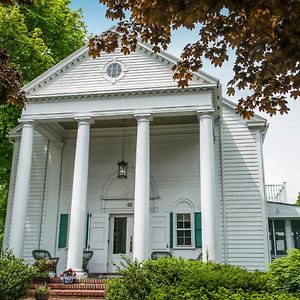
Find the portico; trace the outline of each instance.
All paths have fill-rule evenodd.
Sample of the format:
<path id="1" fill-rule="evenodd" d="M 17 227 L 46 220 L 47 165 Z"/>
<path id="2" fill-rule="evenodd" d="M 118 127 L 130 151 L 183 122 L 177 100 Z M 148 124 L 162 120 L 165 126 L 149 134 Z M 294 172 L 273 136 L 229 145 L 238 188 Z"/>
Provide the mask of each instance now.
<path id="1" fill-rule="evenodd" d="M 134 210 L 133 259 L 143 260 L 149 257 L 151 248 L 149 244 L 150 228 L 150 152 L 151 144 L 150 140 L 151 122 L 156 120 L 168 120 L 168 115 L 180 114 L 179 108 L 175 108 L 174 113 L 164 114 L 149 111 L 146 113 L 137 111 L 131 115 L 115 115 L 113 119 L 121 121 L 124 117 L 136 123 L 136 139 L 135 167 Z M 81 277 L 82 255 L 86 230 L 84 221 L 87 209 L 89 154 L 90 136 L 92 126 L 99 117 L 94 114 L 78 114 L 73 119 L 77 126 L 77 130 L 73 176 L 71 207 L 70 210 L 69 239 L 67 254 L 67 268 L 72 267 Z M 219 257 L 217 223 L 218 215 L 215 192 L 216 185 L 214 168 L 215 164 L 214 159 L 215 155 L 213 134 L 214 110 L 204 111 L 198 110 L 189 112 L 189 115 L 198 116 L 198 134 L 200 143 L 199 160 L 200 179 L 199 183 L 201 195 L 202 224 L 202 244 L 202 248 L 207 250 L 208 255 L 203 258 L 218 261 Z M 20 215 L 21 211 L 26 215 L 26 205 L 28 197 L 23 191 L 29 190 L 30 186 L 29 180 L 25 182 L 22 179 L 25 173 L 30 177 L 30 160 L 24 158 L 32 157 L 33 137 L 33 127 L 39 129 L 42 120 L 30 120 L 30 122 L 24 122 L 22 128 L 21 143 L 19 155 L 19 160 L 26 161 L 27 166 L 19 165 L 15 188 L 15 195 L 23 194 L 22 206 L 16 200 L 14 201 L 12 221 L 12 233 L 9 245 L 20 258 L 23 252 L 23 245 L 20 241 L 24 240 L 24 230 L 15 231 L 14 227 L 25 229 L 25 218 L 15 217 Z M 51 126 L 51 118 L 43 123 Z M 186 118 L 187 114 L 185 110 L 182 115 Z M 20 187 L 19 181 L 23 181 Z M 22 219 L 22 226 L 19 225 Z M 201 177 L 201 173 L 206 174 Z"/>

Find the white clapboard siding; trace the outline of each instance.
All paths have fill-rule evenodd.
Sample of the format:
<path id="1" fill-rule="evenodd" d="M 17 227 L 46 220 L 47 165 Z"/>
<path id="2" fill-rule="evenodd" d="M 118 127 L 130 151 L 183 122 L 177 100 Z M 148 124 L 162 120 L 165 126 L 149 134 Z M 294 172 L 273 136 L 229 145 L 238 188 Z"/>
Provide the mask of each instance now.
<path id="1" fill-rule="evenodd" d="M 267 252 L 265 240 L 263 202 L 260 187 L 262 182 L 259 148 L 256 131 L 248 128 L 245 121 L 240 116 L 236 115 L 232 109 L 224 105 L 222 131 L 222 160 L 223 182 L 223 194 L 225 206 L 223 209 L 224 213 L 224 229 L 226 236 L 226 262 L 252 269 L 264 269 L 266 266 Z"/>
<path id="2" fill-rule="evenodd" d="M 214 133 L 214 139 L 215 153 L 216 175 L 217 192 L 217 196 L 219 208 L 219 225 L 218 232 L 219 236 L 220 256 L 221 262 L 225 262 L 226 260 L 226 255 L 225 248 L 227 243 L 226 239 L 224 223 L 224 213 L 225 205 L 223 199 L 223 193 L 222 176 L 221 153 L 221 137 L 219 127 L 220 126 L 219 122 L 215 124 Z"/>
<path id="3" fill-rule="evenodd" d="M 18 137 L 15 142 L 14 145 L 13 155 L 11 169 L 10 181 L 9 190 L 8 201 L 7 205 L 6 218 L 4 236 L 3 244 L 3 248 L 4 250 L 8 249 L 11 225 L 12 216 L 13 204 L 15 185 L 17 169 L 19 157 L 20 142 L 20 138 Z"/>
<path id="4" fill-rule="evenodd" d="M 177 87 L 177 83 L 173 79 L 173 73 L 171 64 L 161 60 L 158 56 L 145 51 L 143 48 L 138 48 L 137 51 L 128 55 L 123 55 L 118 48 L 114 54 L 109 54 L 103 53 L 100 58 L 94 59 L 86 53 L 83 57 L 75 60 L 74 64 L 70 66 L 58 75 L 54 76 L 51 80 L 44 83 L 40 87 L 35 90 L 30 91 L 30 95 L 65 94 L 92 92 L 119 91 L 133 89 L 143 89 L 169 87 Z M 102 71 L 107 63 L 111 62 L 115 56 L 127 69 L 126 75 L 115 83 L 110 82 L 104 78 Z M 202 84 L 204 80 L 192 80 L 189 85 Z"/>
<path id="5" fill-rule="evenodd" d="M 35 131 L 34 137 L 32 163 L 30 183 L 30 187 L 26 219 L 24 245 L 23 256 L 26 260 L 31 261 L 33 260 L 32 255 L 32 250 L 38 249 L 41 239 L 41 226 L 43 218 L 42 213 L 45 188 L 45 172 L 47 157 L 47 140 L 42 136 Z"/>

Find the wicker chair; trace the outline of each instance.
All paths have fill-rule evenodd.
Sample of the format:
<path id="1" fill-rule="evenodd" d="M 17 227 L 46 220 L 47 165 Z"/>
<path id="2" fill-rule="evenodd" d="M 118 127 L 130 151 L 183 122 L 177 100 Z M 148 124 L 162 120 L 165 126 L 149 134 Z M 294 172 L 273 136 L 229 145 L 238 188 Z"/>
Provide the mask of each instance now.
<path id="1" fill-rule="evenodd" d="M 84 250 L 83 253 L 83 259 L 82 268 L 84 272 L 88 273 L 88 266 L 89 262 L 93 256 L 94 252 L 91 250 Z"/>
<path id="2" fill-rule="evenodd" d="M 50 253 L 46 250 L 33 250 L 32 253 L 32 255 L 36 261 L 40 259 L 44 259 L 49 260 L 52 262 L 53 266 L 53 269 L 49 271 L 52 272 L 57 276 L 56 267 L 57 269 L 57 264 L 59 260 L 59 258 L 57 257 L 53 258 Z"/>

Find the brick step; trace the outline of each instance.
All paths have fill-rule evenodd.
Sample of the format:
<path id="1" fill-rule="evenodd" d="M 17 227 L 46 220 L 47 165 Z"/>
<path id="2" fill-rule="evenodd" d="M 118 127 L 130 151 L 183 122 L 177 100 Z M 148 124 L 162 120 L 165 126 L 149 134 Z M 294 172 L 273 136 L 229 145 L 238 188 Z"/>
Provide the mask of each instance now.
<path id="1" fill-rule="evenodd" d="M 87 290 L 104 290 L 105 288 L 105 284 L 103 283 L 81 283 L 65 284 L 60 282 L 58 283 L 48 283 L 47 286 L 48 286 L 52 289 L 62 289 L 73 290 L 71 289 L 80 290 L 80 289 Z M 29 286 L 30 289 L 35 289 L 36 287 L 41 285 L 42 284 L 32 283 Z"/>
<path id="2" fill-rule="evenodd" d="M 61 296 L 76 297 L 90 297 L 103 299 L 105 294 L 104 290 L 70 290 L 56 289 L 52 289 L 50 292 L 50 296 L 53 297 Z M 29 296 L 32 297 L 34 296 L 35 291 L 33 290 L 29 290 Z"/>
<path id="3" fill-rule="evenodd" d="M 52 300 L 64 300 L 62 299 L 69 300 L 76 300 L 80 299 L 89 300 L 104 300 L 104 297 L 94 297 L 78 296 L 77 297 L 71 296 L 51 296 L 47 299 Z M 35 300 L 35 298 L 33 297 L 25 297 L 27 298 L 22 298 L 22 300 Z"/>
<path id="4" fill-rule="evenodd" d="M 105 279 L 101 278 L 87 278 L 83 279 L 74 279 L 74 283 L 83 283 L 98 284 L 105 283 Z M 51 278 L 49 279 L 50 283 L 62 283 L 61 279 L 58 277 L 54 277 L 56 278 Z"/>

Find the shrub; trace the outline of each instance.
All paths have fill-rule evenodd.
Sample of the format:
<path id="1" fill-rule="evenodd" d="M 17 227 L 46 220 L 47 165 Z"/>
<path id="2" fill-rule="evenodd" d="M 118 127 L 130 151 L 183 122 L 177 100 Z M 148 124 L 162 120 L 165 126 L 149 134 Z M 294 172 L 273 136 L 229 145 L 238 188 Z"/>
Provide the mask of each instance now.
<path id="1" fill-rule="evenodd" d="M 256 300 L 260 299 L 269 300 L 290 300 L 294 297 L 281 293 L 274 293 L 270 285 L 267 280 L 267 274 L 262 272 L 247 272 L 245 269 L 224 264 L 208 263 L 203 263 L 199 261 L 187 261 L 182 259 L 168 258 L 169 259 L 148 260 L 143 263 L 127 261 L 127 267 L 117 272 L 122 276 L 107 281 L 106 299 L 111 300 L 168 300 L 166 299 L 206 300 L 210 299 L 219 300 L 229 299 L 236 300 Z"/>
<path id="2" fill-rule="evenodd" d="M 19 259 L 15 257 L 11 251 L 8 251 L 0 255 L 0 291 L 1 299 L 6 300 L 11 300 L 18 299 L 23 296 L 27 293 L 28 284 L 32 278 L 34 273 L 34 269 L 26 263 L 23 259 Z"/>
<path id="3" fill-rule="evenodd" d="M 288 256 L 274 260 L 270 265 L 269 272 L 269 278 L 273 288 L 279 291 L 283 291 L 291 293 L 296 293 L 300 298 L 300 250 L 296 249 L 292 249 L 288 251 Z"/>

